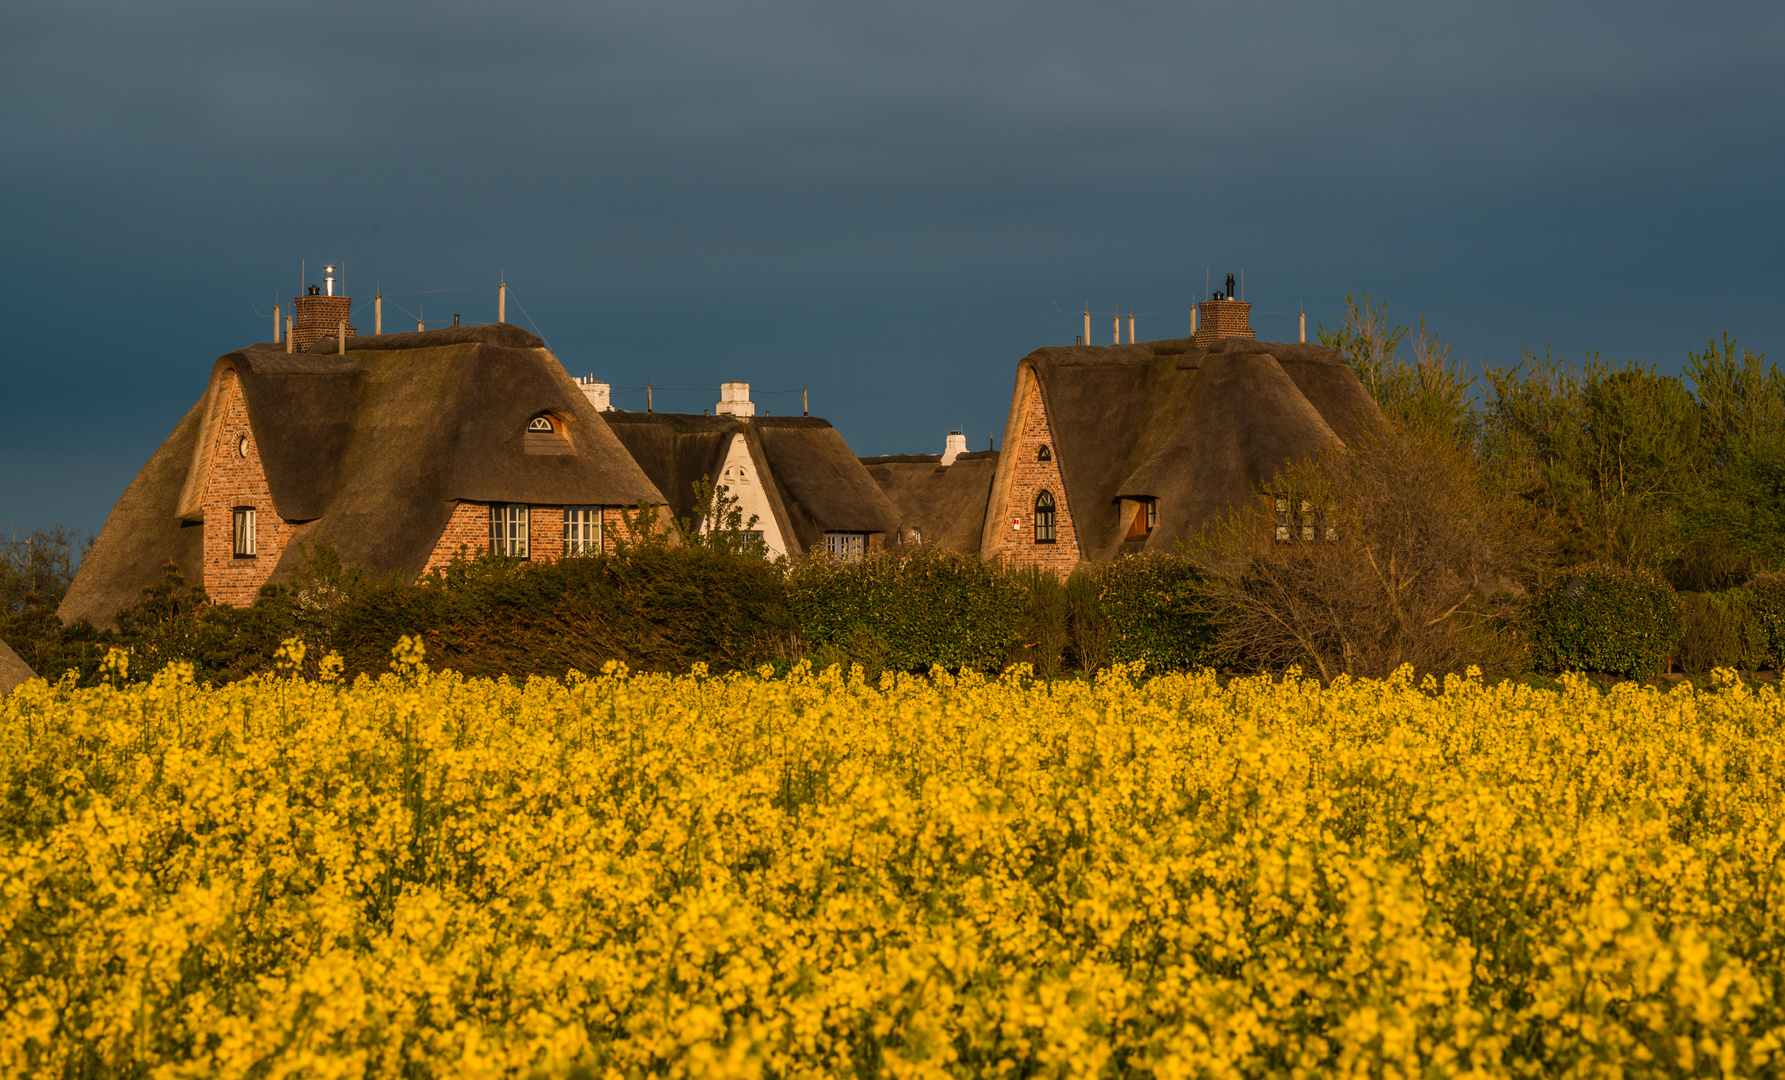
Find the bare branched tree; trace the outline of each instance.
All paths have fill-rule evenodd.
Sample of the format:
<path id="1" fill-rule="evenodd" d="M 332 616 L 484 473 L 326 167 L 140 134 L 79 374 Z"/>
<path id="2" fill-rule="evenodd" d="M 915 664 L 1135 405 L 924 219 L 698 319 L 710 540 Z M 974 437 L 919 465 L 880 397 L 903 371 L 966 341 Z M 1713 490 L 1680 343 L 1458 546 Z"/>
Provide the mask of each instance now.
<path id="1" fill-rule="evenodd" d="M 1300 663 L 1328 680 L 1340 674 L 1382 676 L 1407 663 L 1421 673 L 1458 671 L 1473 663 L 1491 670 L 1509 667 L 1516 650 L 1486 610 L 1489 597 L 1519 593 L 1541 558 L 1541 544 L 1520 517 L 1520 507 L 1483 484 L 1468 453 L 1438 425 L 1392 425 L 1383 422 L 1354 436 L 1350 445 L 1284 469 L 1254 505 L 1243 508 L 1205 536 L 1197 552 L 1211 575 L 1209 585 L 1226 652 L 1249 665 L 1273 670 Z"/>

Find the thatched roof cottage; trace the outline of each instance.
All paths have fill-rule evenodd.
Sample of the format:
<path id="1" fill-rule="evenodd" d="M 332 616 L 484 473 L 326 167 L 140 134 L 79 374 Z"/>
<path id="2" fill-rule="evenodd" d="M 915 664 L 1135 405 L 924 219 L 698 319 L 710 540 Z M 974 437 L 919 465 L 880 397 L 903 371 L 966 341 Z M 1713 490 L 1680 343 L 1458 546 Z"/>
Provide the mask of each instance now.
<path id="1" fill-rule="evenodd" d="M 1342 356 L 1317 344 L 1258 342 L 1249 326 L 1249 303 L 1221 298 L 1198 305 L 1201 328 L 1193 337 L 1123 345 L 1038 348 L 1018 363 L 1001 455 L 990 487 L 979 549 L 984 557 L 1066 573 L 1081 562 L 1104 563 L 1123 553 L 1172 551 L 1180 541 L 1251 499 L 1269 496 L 1265 486 L 1285 465 L 1347 440 L 1362 420 L 1380 413 Z"/>
<path id="2" fill-rule="evenodd" d="M 500 324 L 349 338 L 345 353 L 331 336 L 298 353 L 276 344 L 253 345 L 217 359 L 206 390 L 121 496 L 81 567 L 59 611 L 64 621 L 84 616 L 104 626 L 171 562 L 219 603 L 250 604 L 261 586 L 295 570 L 300 545 L 328 543 L 346 562 L 409 578 L 448 562 L 462 545 L 548 559 L 575 550 L 610 548 L 622 507 L 665 499 L 541 339 L 511 324 Z"/>

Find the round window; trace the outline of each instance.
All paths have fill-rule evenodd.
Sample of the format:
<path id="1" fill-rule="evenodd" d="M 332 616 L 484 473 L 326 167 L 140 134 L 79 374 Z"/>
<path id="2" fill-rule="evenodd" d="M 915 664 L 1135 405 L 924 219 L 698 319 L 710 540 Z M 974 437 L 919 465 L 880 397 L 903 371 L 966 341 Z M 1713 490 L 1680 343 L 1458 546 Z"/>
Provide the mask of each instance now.
<path id="1" fill-rule="evenodd" d="M 249 441 L 248 436 L 244 435 L 239 438 L 237 449 L 239 456 L 245 458 L 249 456 Z"/>

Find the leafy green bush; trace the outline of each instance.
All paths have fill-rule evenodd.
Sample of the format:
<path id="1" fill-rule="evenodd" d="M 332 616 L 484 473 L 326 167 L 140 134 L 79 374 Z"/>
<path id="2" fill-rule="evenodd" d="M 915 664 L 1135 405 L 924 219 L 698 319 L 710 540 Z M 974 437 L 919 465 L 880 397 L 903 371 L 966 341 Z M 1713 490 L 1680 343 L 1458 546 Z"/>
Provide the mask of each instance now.
<path id="1" fill-rule="evenodd" d="M 1745 587 L 1714 592 L 1680 594 L 1682 609 L 1682 634 L 1674 657 L 1683 671 L 1699 675 L 1718 667 L 1751 670 L 1770 664 L 1771 652 L 1767 631 L 1757 611 L 1754 593 Z"/>
<path id="2" fill-rule="evenodd" d="M 1099 588 L 1099 607 L 1108 625 L 1110 660 L 1119 663 L 1145 661 L 1147 671 L 1186 670 L 1210 665 L 1215 661 L 1216 633 L 1202 591 L 1203 574 L 1190 559 L 1163 555 L 1141 555 L 1119 558 L 1095 572 Z"/>
<path id="3" fill-rule="evenodd" d="M 789 576 L 791 607 L 814 661 L 859 661 L 873 675 L 873 662 L 898 670 L 924 670 L 934 663 L 950 669 L 996 670 L 1002 667 L 1022 644 L 1027 627 L 1025 589 L 1015 575 L 975 558 L 925 546 L 872 555 L 858 562 L 842 562 L 820 556 L 800 561 Z"/>
<path id="4" fill-rule="evenodd" d="M 1763 573 L 1751 578 L 1746 587 L 1756 627 L 1755 633 L 1761 643 L 1761 664 L 1785 671 L 1785 574 Z"/>
<path id="5" fill-rule="evenodd" d="M 1539 664 L 1554 670 L 1582 670 L 1647 678 L 1663 672 L 1682 635 L 1681 600 L 1671 587 L 1650 572 L 1596 563 L 1565 573 L 1541 596 L 1532 614 L 1533 648 Z"/>

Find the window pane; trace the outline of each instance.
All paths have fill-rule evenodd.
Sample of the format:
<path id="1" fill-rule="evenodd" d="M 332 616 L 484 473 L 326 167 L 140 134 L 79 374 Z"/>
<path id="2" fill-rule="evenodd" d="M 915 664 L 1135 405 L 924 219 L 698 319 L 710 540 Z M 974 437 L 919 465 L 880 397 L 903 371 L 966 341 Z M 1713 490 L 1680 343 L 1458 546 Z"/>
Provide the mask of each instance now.
<path id="1" fill-rule="evenodd" d="M 865 550 L 865 536 L 857 533 L 826 533 L 826 547 L 829 554 L 846 561 L 857 561 L 863 557 Z"/>
<path id="2" fill-rule="evenodd" d="M 253 508 L 239 508 L 233 512 L 233 553 L 237 556 L 252 556 L 256 555 L 255 512 Z"/>

